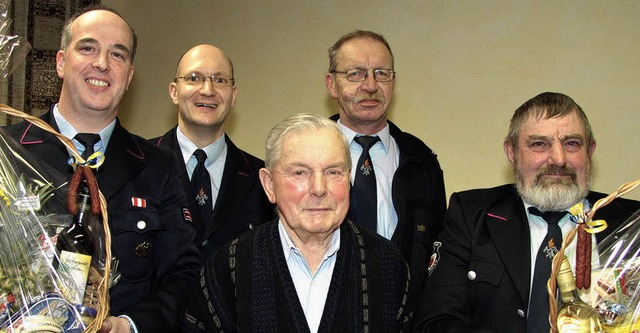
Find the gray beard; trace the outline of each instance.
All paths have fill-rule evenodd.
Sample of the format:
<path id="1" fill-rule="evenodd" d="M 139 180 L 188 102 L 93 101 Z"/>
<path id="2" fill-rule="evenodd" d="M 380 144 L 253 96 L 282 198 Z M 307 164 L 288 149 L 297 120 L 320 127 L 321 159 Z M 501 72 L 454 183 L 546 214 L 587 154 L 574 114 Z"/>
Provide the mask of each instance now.
<path id="1" fill-rule="evenodd" d="M 517 169 L 514 166 L 516 178 L 516 187 L 519 194 L 524 201 L 536 207 L 543 212 L 550 211 L 558 211 L 567 210 L 587 196 L 589 191 L 591 178 L 589 170 L 584 186 L 580 186 L 574 177 L 567 181 L 560 181 L 546 182 L 541 180 L 538 175 L 532 185 L 527 186 Z"/>

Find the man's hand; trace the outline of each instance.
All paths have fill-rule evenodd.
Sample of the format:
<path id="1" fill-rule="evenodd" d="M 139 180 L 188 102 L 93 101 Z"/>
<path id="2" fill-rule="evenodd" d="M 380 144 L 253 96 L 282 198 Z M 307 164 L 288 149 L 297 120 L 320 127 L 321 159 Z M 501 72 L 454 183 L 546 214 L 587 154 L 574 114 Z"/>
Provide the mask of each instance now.
<path id="1" fill-rule="evenodd" d="M 99 332 L 100 333 L 130 333 L 130 329 L 128 321 L 124 318 L 114 317 L 115 316 L 110 316 L 105 319 Z"/>

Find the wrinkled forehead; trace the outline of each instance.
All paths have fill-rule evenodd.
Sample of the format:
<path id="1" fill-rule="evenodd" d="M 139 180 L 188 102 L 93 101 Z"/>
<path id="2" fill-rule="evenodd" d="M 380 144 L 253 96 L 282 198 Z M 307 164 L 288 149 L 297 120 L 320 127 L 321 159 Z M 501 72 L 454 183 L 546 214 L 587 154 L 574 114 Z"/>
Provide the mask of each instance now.
<path id="1" fill-rule="evenodd" d="M 355 65 L 359 63 L 374 63 L 380 66 L 391 67 L 393 62 L 392 56 L 389 51 L 383 43 L 370 37 L 358 37 L 344 43 L 340 48 L 337 54 L 336 61 L 338 65 L 343 64 Z"/>
<path id="2" fill-rule="evenodd" d="M 522 124 L 519 137 L 523 140 L 532 135 L 537 136 L 560 137 L 570 136 L 574 137 L 579 136 L 583 138 L 586 136 L 586 129 L 577 112 L 574 111 L 562 116 L 553 116 L 549 118 L 547 112 L 534 113 L 530 113 Z"/>

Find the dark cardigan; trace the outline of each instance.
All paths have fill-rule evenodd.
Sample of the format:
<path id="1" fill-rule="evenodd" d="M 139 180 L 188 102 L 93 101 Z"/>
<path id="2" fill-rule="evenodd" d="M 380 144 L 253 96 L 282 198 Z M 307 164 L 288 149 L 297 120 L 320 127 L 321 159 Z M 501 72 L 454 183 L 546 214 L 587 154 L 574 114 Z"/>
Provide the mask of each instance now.
<path id="1" fill-rule="evenodd" d="M 310 332 L 284 257 L 276 219 L 244 235 L 210 258 L 201 275 L 195 295 L 191 298 L 185 321 L 186 331 L 207 332 Z M 409 288 L 409 275 L 407 266 L 398 250 L 391 242 L 372 232 L 357 227 L 347 220 L 341 226 L 340 246 L 318 332 L 398 332 L 410 330 L 412 305 L 407 303 Z"/>

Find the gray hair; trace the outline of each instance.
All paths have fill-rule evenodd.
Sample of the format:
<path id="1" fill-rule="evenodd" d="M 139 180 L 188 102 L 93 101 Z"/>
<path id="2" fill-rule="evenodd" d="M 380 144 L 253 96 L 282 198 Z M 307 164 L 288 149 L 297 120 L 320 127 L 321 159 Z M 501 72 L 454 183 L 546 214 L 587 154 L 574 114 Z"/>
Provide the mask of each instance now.
<path id="1" fill-rule="evenodd" d="M 348 42 L 352 40 L 361 38 L 363 39 L 368 38 L 379 42 L 385 45 L 388 51 L 391 56 L 392 66 L 392 70 L 394 66 L 394 57 L 391 49 L 389 44 L 383 36 L 377 33 L 371 31 L 361 30 L 357 30 L 350 33 L 341 36 L 339 40 L 335 43 L 328 49 L 329 61 L 329 72 L 337 71 L 337 59 L 338 53 L 343 45 Z"/>
<path id="2" fill-rule="evenodd" d="M 343 151 L 345 152 L 345 159 L 350 170 L 352 166 L 350 155 L 349 143 L 337 124 L 333 121 L 316 114 L 301 113 L 293 115 L 287 117 L 278 124 L 272 128 L 267 137 L 265 148 L 265 167 L 270 170 L 279 162 L 282 154 L 282 145 L 285 137 L 291 133 L 301 134 L 307 131 L 312 130 L 328 129 L 335 132 L 341 139 Z"/>
<path id="3" fill-rule="evenodd" d="M 537 120 L 542 118 L 547 119 L 558 117 L 563 117 L 575 111 L 585 130 L 586 142 L 588 145 L 596 141 L 587 117 L 581 107 L 572 99 L 568 96 L 561 93 L 553 92 L 544 92 L 530 99 L 516 109 L 510 121 L 510 125 L 508 133 L 504 142 L 509 142 L 514 149 L 517 149 L 519 132 L 522 125 L 529 117 L 535 117 Z"/>

